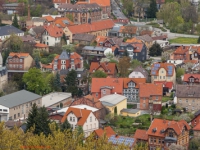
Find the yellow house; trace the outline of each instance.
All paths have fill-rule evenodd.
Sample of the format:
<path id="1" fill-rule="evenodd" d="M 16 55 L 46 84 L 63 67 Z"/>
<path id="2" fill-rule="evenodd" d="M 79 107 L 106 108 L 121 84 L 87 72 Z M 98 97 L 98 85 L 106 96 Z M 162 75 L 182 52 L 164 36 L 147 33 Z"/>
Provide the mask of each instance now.
<path id="1" fill-rule="evenodd" d="M 170 63 L 154 63 L 151 68 L 151 82 L 154 83 L 154 81 L 160 81 L 173 82 L 175 85 L 176 81 L 176 73 L 174 64 Z"/>
<path id="2" fill-rule="evenodd" d="M 141 115 L 141 111 L 138 109 L 124 109 L 122 110 L 121 111 L 121 115 L 124 116 L 137 117 L 140 115 Z"/>
<path id="3" fill-rule="evenodd" d="M 110 94 L 112 95 L 108 95 L 103 97 L 99 99 L 105 107 L 109 109 L 110 113 L 113 114 L 116 112 L 117 115 L 120 115 L 121 110 L 122 110 L 127 108 L 127 98 L 125 96 L 117 94 Z"/>

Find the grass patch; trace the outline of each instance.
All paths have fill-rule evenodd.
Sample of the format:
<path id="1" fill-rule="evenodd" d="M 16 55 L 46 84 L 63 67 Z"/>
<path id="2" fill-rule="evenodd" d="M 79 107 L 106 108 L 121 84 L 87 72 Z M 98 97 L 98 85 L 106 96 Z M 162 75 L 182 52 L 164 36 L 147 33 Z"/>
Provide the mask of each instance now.
<path id="1" fill-rule="evenodd" d="M 177 37 L 179 38 L 171 39 L 169 41 L 170 43 L 174 43 L 187 44 L 197 44 L 197 38 L 193 38 L 181 37 Z"/>
<path id="2" fill-rule="evenodd" d="M 161 26 L 157 23 L 153 22 L 146 24 L 149 25 L 153 26 L 152 27 L 161 29 L 164 33 L 165 32 L 168 31 L 162 27 L 159 27 Z"/>
<path id="3" fill-rule="evenodd" d="M 136 109 L 137 108 L 137 104 L 127 104 L 127 109 Z"/>
<path id="4" fill-rule="evenodd" d="M 172 99 L 171 97 L 163 96 L 162 98 L 162 102 L 166 102 Z"/>

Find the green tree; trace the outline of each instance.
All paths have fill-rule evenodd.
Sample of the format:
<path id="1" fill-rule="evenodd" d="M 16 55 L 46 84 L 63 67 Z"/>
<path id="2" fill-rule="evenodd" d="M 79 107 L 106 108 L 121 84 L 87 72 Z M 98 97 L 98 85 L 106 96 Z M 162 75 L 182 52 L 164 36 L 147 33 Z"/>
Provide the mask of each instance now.
<path id="1" fill-rule="evenodd" d="M 60 129 L 61 127 L 61 131 L 68 130 L 70 129 L 71 131 L 72 128 L 70 124 L 67 119 L 61 124 Z"/>
<path id="2" fill-rule="evenodd" d="M 77 1 L 78 0 L 70 0 L 72 4 L 75 4 Z"/>
<path id="3" fill-rule="evenodd" d="M 22 79 L 25 84 L 26 84 L 27 88 L 27 90 L 28 90 L 37 94 L 41 94 L 41 91 L 42 93 L 45 89 L 45 83 L 41 70 L 36 68 L 31 68 L 29 71 L 24 74 Z"/>
<path id="4" fill-rule="evenodd" d="M 69 20 L 73 22 L 74 18 L 73 20 L 73 15 L 71 14 L 66 14 L 66 16 Z"/>
<path id="5" fill-rule="evenodd" d="M 114 110 L 114 114 L 117 115 L 117 107 L 115 107 Z"/>
<path id="6" fill-rule="evenodd" d="M 14 27 L 19 28 L 18 19 L 16 14 L 15 12 L 14 18 L 12 24 Z"/>
<path id="7" fill-rule="evenodd" d="M 200 44 L 200 35 L 197 41 L 198 44 Z"/>
<path id="8" fill-rule="evenodd" d="M 66 90 L 67 92 L 71 92 L 72 93 L 72 97 L 77 96 L 78 92 L 77 81 L 77 74 L 75 70 L 70 70 L 65 79 L 66 86 Z"/>
<path id="9" fill-rule="evenodd" d="M 184 75 L 185 71 L 183 68 L 177 68 L 176 73 L 176 78 L 181 78 L 182 75 Z"/>
<path id="10" fill-rule="evenodd" d="M 58 72 L 57 72 L 54 78 L 54 90 L 56 91 L 60 91 L 61 89 L 60 75 Z"/>
<path id="11" fill-rule="evenodd" d="M 152 56 L 161 56 L 161 55 L 163 51 L 163 50 L 158 43 L 155 42 L 151 47 L 149 50 L 149 55 Z"/>
<path id="12" fill-rule="evenodd" d="M 156 14 L 158 11 L 157 7 L 156 0 L 151 0 L 150 5 L 150 6 L 147 11 L 147 14 L 148 18 L 156 18 Z"/>
<path id="13" fill-rule="evenodd" d="M 100 70 L 95 71 L 92 75 L 92 78 L 106 78 L 107 76 L 108 75 L 104 72 Z"/>
<path id="14" fill-rule="evenodd" d="M 82 126 L 78 126 L 77 129 L 78 135 L 84 134 Z"/>
<path id="15" fill-rule="evenodd" d="M 126 56 L 123 57 L 119 59 L 118 68 L 120 76 L 121 77 L 127 77 L 129 72 L 129 70 L 127 69 L 129 69 L 131 65 L 130 60 L 131 62 L 131 58 L 129 57 L 124 57 Z"/>
<path id="16" fill-rule="evenodd" d="M 38 120 L 37 121 L 38 112 L 38 108 L 36 104 L 37 103 L 34 103 L 28 115 L 26 127 L 26 132 L 32 128 L 32 127 L 37 126 Z"/>
<path id="17" fill-rule="evenodd" d="M 65 33 L 63 31 L 62 41 L 62 45 L 66 45 L 67 43 L 67 41 Z"/>
<path id="18" fill-rule="evenodd" d="M 142 65 L 141 62 L 135 59 L 134 58 L 131 62 L 131 68 L 134 69 L 137 67 Z"/>
<path id="19" fill-rule="evenodd" d="M 35 59 L 35 64 L 36 68 L 40 69 L 41 68 L 40 64 L 39 59 L 37 56 Z"/>
<path id="20" fill-rule="evenodd" d="M 21 52 L 23 48 L 23 42 L 20 37 L 16 35 L 13 33 L 12 33 L 5 44 L 8 50 L 9 48 L 10 52 Z"/>
<path id="21" fill-rule="evenodd" d="M 128 58 L 129 54 L 127 50 L 126 49 L 123 54 L 123 56 L 127 56 Z"/>

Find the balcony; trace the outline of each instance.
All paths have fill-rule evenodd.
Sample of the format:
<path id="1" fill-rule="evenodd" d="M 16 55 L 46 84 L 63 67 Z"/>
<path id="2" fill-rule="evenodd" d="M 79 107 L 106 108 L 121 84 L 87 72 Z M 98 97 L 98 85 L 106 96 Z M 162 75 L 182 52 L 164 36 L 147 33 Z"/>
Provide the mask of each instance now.
<path id="1" fill-rule="evenodd" d="M 172 137 L 168 137 L 166 136 L 164 140 L 166 144 L 171 143 L 176 143 L 177 142 L 177 138 Z"/>

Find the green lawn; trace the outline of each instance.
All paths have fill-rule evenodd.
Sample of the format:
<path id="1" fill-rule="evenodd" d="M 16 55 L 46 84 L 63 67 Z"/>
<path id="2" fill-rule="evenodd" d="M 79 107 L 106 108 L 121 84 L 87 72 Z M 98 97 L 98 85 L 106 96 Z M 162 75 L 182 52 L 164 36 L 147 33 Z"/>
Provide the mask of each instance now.
<path id="1" fill-rule="evenodd" d="M 193 38 L 181 37 L 177 37 L 179 38 L 171 39 L 169 41 L 170 43 L 174 43 L 187 44 L 197 44 L 197 38 Z"/>
<path id="2" fill-rule="evenodd" d="M 162 102 L 166 102 L 172 99 L 172 98 L 165 96 L 162 97 Z"/>

